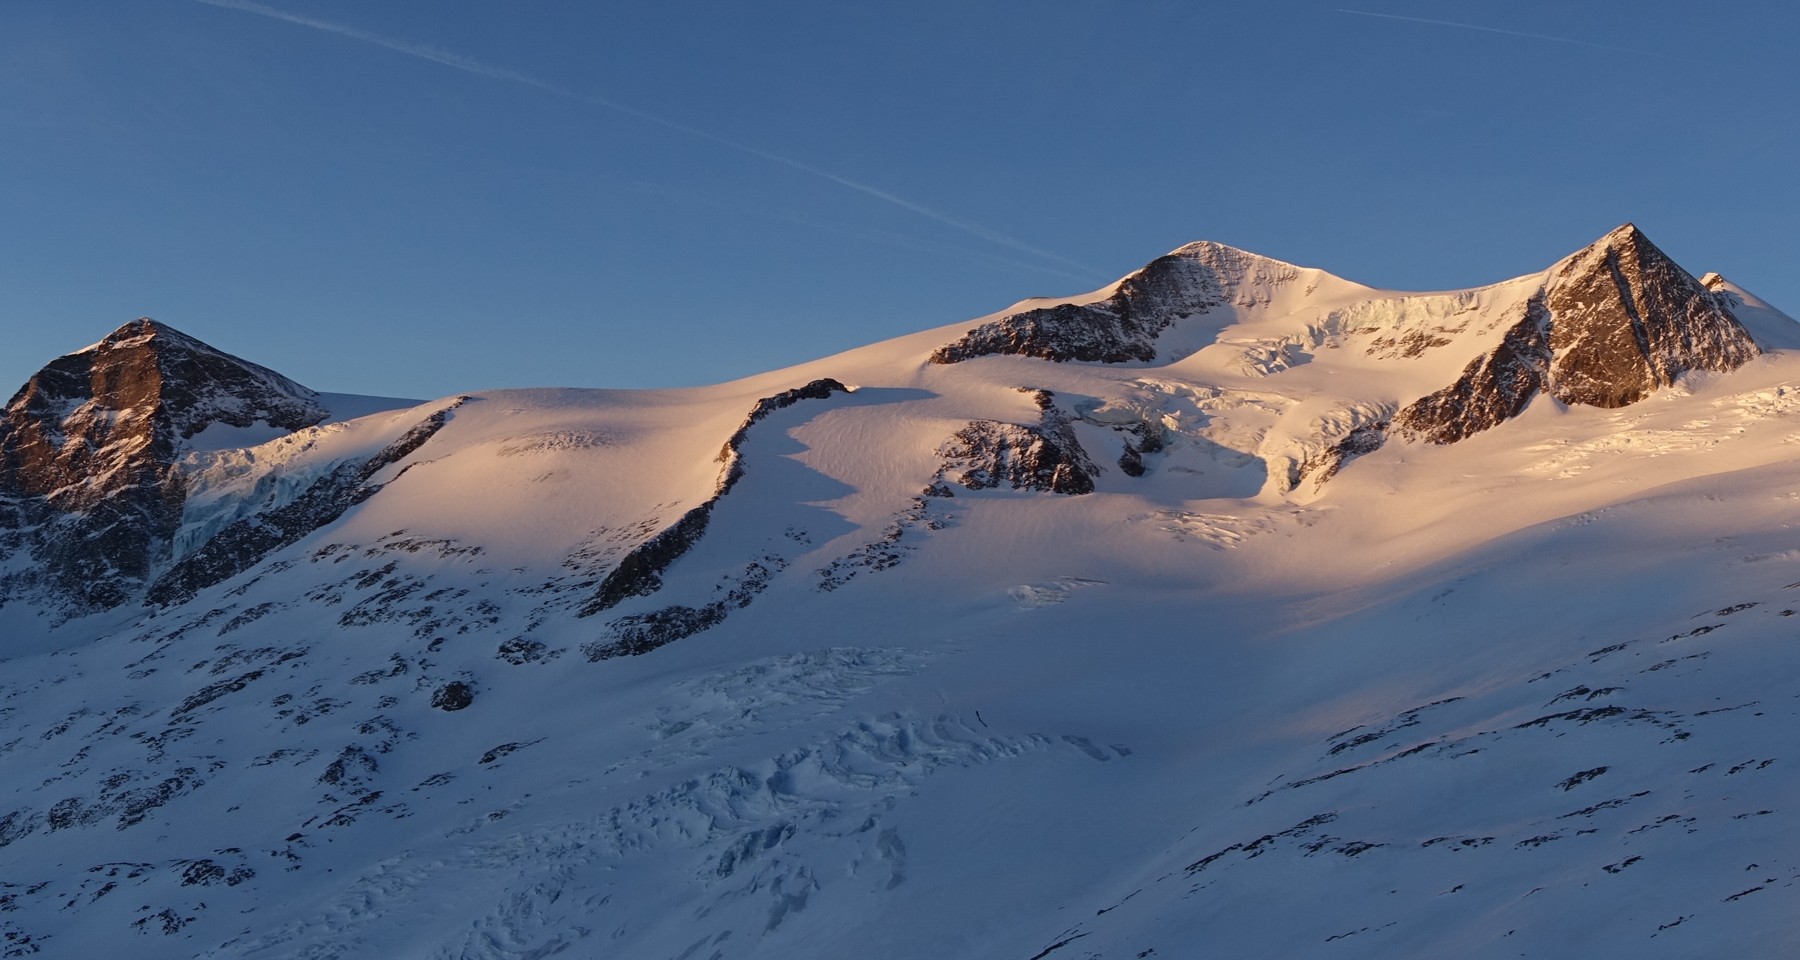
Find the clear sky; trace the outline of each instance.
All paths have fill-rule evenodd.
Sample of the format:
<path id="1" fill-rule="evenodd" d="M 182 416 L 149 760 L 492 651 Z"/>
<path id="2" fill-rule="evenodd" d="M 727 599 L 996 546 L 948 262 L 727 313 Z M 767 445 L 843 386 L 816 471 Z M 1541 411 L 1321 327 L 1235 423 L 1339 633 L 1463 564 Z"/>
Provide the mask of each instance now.
<path id="1" fill-rule="evenodd" d="M 1800 12 L 1783 3 L 1352 0 L 1251 2 L 654 2 L 270 0 L 5 0 L 0 3 L 0 391 L 8 394 L 44 362 L 145 314 L 323 390 L 424 397 L 502 386 L 676 386 L 722 381 L 989 312 L 1028 296 L 1070 294 L 1097 287 L 1190 240 L 1214 239 L 1386 288 L 1466 287 L 1538 270 L 1630 219 L 1693 272 L 1716 270 L 1799 315 Z"/>

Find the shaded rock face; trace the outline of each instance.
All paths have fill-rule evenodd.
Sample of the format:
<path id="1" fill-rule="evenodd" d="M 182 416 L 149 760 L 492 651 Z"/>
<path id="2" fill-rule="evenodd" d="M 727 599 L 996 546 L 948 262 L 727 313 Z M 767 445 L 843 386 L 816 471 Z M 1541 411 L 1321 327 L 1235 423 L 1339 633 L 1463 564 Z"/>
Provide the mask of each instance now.
<path id="1" fill-rule="evenodd" d="M 1612 408 L 1630 405 L 1692 370 L 1731 371 L 1760 354 L 1760 347 L 1732 314 L 1724 298 L 1719 298 L 1652 244 L 1635 226 L 1627 224 L 1564 262 L 1495 349 L 1471 361 L 1456 383 L 1410 404 L 1395 417 L 1393 428 L 1400 436 L 1441 444 L 1453 443 L 1519 415 L 1536 395 L 1546 392 L 1562 403 Z"/>
<path id="2" fill-rule="evenodd" d="M 93 347 L 52 361 L 16 393 L 0 419 L 0 502 L 12 502 L 7 516 L 21 532 L 4 546 L 9 550 L 28 550 L 36 562 L 41 585 L 71 599 L 77 609 L 105 609 L 128 600 L 165 554 L 180 519 L 186 489 L 176 465 L 186 441 L 213 424 L 247 427 L 260 422 L 292 430 L 315 424 L 329 415 L 314 392 L 267 369 L 216 350 L 153 320 L 141 319 L 123 326 Z"/>
<path id="3" fill-rule="evenodd" d="M 1154 361 L 1158 336 L 1177 320 L 1205 312 L 1232 299 L 1254 270 L 1277 282 L 1297 276 L 1295 268 L 1218 244 L 1196 243 L 1158 259 L 1122 281 L 1111 296 L 1089 304 L 1061 304 L 1014 313 L 970 330 L 964 337 L 933 352 L 932 363 L 948 364 L 988 355 L 1020 355 L 1062 362 L 1072 360 L 1111 363 Z"/>
<path id="4" fill-rule="evenodd" d="M 1051 392 L 1040 390 L 1033 397 L 1044 414 L 1038 427 L 987 420 L 971 421 L 939 449 L 944 462 L 930 491 L 939 496 L 949 492 L 942 482 L 946 478 L 973 490 L 1006 487 L 1072 495 L 1092 494 L 1099 471 L 1075 437 L 1069 418 L 1053 405 Z"/>
<path id="5" fill-rule="evenodd" d="M 460 711 L 472 705 L 474 698 L 474 691 L 469 683 L 462 681 L 453 681 L 438 688 L 432 695 L 430 706 L 448 712 Z"/>

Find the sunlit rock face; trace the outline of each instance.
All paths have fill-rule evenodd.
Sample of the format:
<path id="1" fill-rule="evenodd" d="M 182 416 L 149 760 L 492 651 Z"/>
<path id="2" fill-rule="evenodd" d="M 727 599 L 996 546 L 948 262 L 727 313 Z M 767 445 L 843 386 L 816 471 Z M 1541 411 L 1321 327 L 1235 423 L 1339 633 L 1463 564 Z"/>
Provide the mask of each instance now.
<path id="1" fill-rule="evenodd" d="M 239 428 L 261 424 L 291 430 L 315 424 L 329 416 L 315 392 L 260 366 L 219 351 L 147 317 L 124 325 L 96 345 L 50 362 L 17 392 L 0 418 L 0 501 L 11 501 L 12 531 L 6 551 L 27 550 L 38 564 L 30 577 L 13 579 L 3 592 L 40 587 L 62 595 L 74 609 L 104 609 L 128 600 L 165 555 L 180 518 L 185 489 L 177 462 L 190 440 L 216 423 Z"/>
<path id="2" fill-rule="evenodd" d="M 1519 415 L 1536 395 L 1546 392 L 1561 403 L 1613 408 L 1629 406 L 1691 371 L 1732 371 L 1762 352 L 1728 307 L 1726 298 L 1715 295 L 1649 241 L 1634 225 L 1626 224 L 1554 268 L 1542 291 L 1527 302 L 1520 318 L 1496 348 L 1472 360 L 1456 382 L 1411 404 L 1396 416 L 1394 426 L 1401 435 L 1440 444 L 1458 441 Z"/>
<path id="3" fill-rule="evenodd" d="M 982 325 L 931 354 L 932 363 L 949 364 L 989 355 L 1019 355 L 1062 362 L 1071 360 L 1114 363 L 1155 361 L 1159 335 L 1178 320 L 1199 315 L 1225 303 L 1253 301 L 1267 286 L 1293 280 L 1299 273 L 1293 266 L 1216 243 L 1192 243 L 1156 260 L 1119 282 L 1109 296 L 1089 303 L 1066 303 L 1015 312 Z"/>
<path id="4" fill-rule="evenodd" d="M 1546 302 L 1551 315 L 1551 393 L 1562 402 L 1611 408 L 1629 405 L 1692 370 L 1726 371 L 1734 369 L 1761 353 L 1753 339 L 1723 303 L 1629 223 L 1567 261 L 1546 288 Z"/>

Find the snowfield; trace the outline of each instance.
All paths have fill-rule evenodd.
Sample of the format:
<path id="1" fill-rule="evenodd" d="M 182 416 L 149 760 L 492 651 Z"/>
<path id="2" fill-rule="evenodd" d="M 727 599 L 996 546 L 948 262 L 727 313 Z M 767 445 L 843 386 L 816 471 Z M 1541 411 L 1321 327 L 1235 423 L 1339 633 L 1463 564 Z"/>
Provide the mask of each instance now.
<path id="1" fill-rule="evenodd" d="M 1003 354 L 932 363 L 944 344 L 1045 301 L 729 384 L 671 391 L 517 390 L 470 394 L 297 430 L 256 446 L 184 451 L 181 529 L 146 594 L 177 599 L 54 622 L 21 598 L 0 607 L 0 956 L 268 958 L 776 958 L 1603 957 L 1790 956 L 1800 944 L 1800 761 L 1793 749 L 1800 694 L 1800 356 L 1789 318 L 1736 286 L 1707 280 L 1764 351 L 1732 371 L 1692 370 L 1626 407 L 1571 406 L 1539 394 L 1519 415 L 1449 445 L 1399 437 L 1343 455 L 1340 444 L 1453 381 L 1494 349 L 1556 270 L 1467 292 L 1389 293 L 1216 245 L 1195 245 L 1223 280 L 1216 301 L 1150 339 L 1156 358 L 1109 364 Z M 1068 303 L 1105 304 L 1117 285 Z"/>

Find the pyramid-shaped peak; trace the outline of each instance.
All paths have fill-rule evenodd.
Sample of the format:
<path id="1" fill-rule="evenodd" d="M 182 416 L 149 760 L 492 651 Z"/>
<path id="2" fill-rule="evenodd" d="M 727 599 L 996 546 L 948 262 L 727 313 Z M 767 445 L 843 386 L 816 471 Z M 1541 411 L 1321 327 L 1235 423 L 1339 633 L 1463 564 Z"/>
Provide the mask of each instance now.
<path id="1" fill-rule="evenodd" d="M 1761 351 L 1724 302 L 1647 238 L 1634 224 L 1626 223 L 1563 262 L 1544 290 L 1544 302 L 1551 316 L 1549 343 L 1554 355 L 1551 376 L 1553 394 L 1562 402 L 1611 408 L 1629 405 L 1692 370 L 1728 371 L 1742 365 Z"/>
<path id="2" fill-rule="evenodd" d="M 1280 268 L 1284 272 L 1301 269 L 1293 264 L 1216 241 L 1202 240 L 1186 244 L 1170 252 L 1167 256 L 1191 260 L 1197 260 L 1211 265 L 1232 264 L 1244 267 L 1269 266 Z"/>
<path id="3" fill-rule="evenodd" d="M 155 341 L 164 345 L 219 352 L 209 345 L 162 322 L 149 317 L 140 317 L 118 327 L 87 350 L 107 348 L 113 349 L 143 345 Z"/>
<path id="4" fill-rule="evenodd" d="M 1608 253 L 1624 253 L 1640 258 L 1647 257 L 1667 260 L 1668 256 L 1633 223 L 1627 222 L 1613 229 L 1568 258 L 1571 262 L 1585 262 Z"/>
<path id="5" fill-rule="evenodd" d="M 52 361 L 30 379 L 7 406 L 11 418 L 30 417 L 52 424 L 78 408 L 138 412 L 168 421 L 183 440 L 216 422 L 244 428 L 258 421 L 290 430 L 312 425 L 328 415 L 316 392 L 268 368 L 223 351 L 152 318 L 142 316 L 115 329 L 97 343 Z"/>
<path id="6" fill-rule="evenodd" d="M 1648 242 L 1642 231 L 1633 222 L 1626 222 L 1615 228 L 1603 236 L 1599 242 L 1606 243 L 1623 244 L 1643 242 Z"/>
<path id="7" fill-rule="evenodd" d="M 49 572 L 85 610 L 111 608 L 129 599 L 165 553 L 181 521 L 183 488 L 179 460 L 198 445 L 198 435 L 216 428 L 296 430 L 319 423 L 330 415 L 317 393 L 269 369 L 218 350 L 151 318 L 138 318 L 116 329 L 94 345 L 51 361 L 30 378 L 0 414 L 0 500 L 29 501 L 57 522 L 58 537 L 70 545 L 51 555 Z"/>
<path id="8" fill-rule="evenodd" d="M 1559 261 L 1551 270 L 1553 276 L 1565 278 L 1597 272 L 1610 275 L 1614 266 L 1628 262 L 1665 278 L 1666 282 L 1698 287 L 1698 282 L 1633 223 L 1627 222 L 1615 228 L 1588 245 Z"/>

